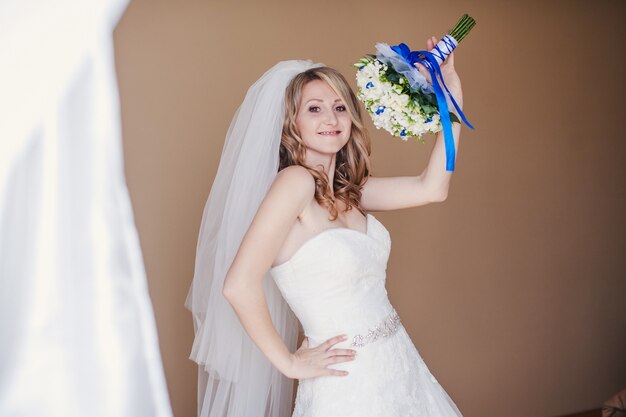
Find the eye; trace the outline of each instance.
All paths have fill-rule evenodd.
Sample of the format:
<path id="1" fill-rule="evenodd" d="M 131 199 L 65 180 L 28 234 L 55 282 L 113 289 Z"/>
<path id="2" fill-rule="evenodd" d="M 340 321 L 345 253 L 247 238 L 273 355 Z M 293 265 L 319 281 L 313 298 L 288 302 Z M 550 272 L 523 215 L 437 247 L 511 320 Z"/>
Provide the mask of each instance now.
<path id="1" fill-rule="evenodd" d="M 320 107 L 318 106 L 311 106 L 307 109 L 311 112 L 318 112 L 320 111 Z"/>
<path id="2" fill-rule="evenodd" d="M 335 109 L 340 112 L 345 112 L 347 110 L 345 105 L 338 105 Z"/>

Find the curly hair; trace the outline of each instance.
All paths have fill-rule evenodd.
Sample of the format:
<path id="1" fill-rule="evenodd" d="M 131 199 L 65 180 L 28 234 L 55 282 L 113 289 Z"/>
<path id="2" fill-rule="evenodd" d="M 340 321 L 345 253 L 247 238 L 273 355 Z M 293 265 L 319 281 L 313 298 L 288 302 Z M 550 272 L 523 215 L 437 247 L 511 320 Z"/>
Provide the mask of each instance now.
<path id="1" fill-rule="evenodd" d="M 336 70 L 328 67 L 315 67 L 299 74 L 290 82 L 285 93 L 285 117 L 281 140 L 279 171 L 291 165 L 301 165 L 311 172 L 315 180 L 315 198 L 317 202 L 327 208 L 331 216 L 331 220 L 335 220 L 339 214 L 336 205 L 336 199 L 340 200 L 346 205 L 346 211 L 356 207 L 361 213 L 365 213 L 360 204 L 361 191 L 370 173 L 370 163 L 371 145 L 369 137 L 363 124 L 361 110 L 356 97 L 343 75 Z M 304 163 L 306 150 L 304 143 L 296 127 L 296 118 L 304 86 L 313 80 L 320 80 L 326 82 L 343 101 L 351 118 L 351 134 L 349 140 L 343 148 L 337 152 L 336 156 L 334 177 L 331 191 L 327 174 L 322 170 L 308 166 Z"/>

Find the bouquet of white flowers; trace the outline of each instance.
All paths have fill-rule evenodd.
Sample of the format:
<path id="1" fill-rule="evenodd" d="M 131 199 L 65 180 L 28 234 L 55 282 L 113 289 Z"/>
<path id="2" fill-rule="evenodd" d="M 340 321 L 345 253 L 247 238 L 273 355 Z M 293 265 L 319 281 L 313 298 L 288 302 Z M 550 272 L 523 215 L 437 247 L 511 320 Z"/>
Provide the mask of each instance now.
<path id="1" fill-rule="evenodd" d="M 426 133 L 436 133 L 443 129 L 447 155 L 446 167 L 448 171 L 454 171 L 454 144 L 451 128 L 451 121 L 459 122 L 457 115 L 449 111 L 448 99 L 455 108 L 465 124 L 472 128 L 446 86 L 441 75 L 439 66 L 469 32 L 475 24 L 475 20 L 465 14 L 431 51 L 413 51 L 404 43 L 392 47 L 382 43 L 375 45 L 379 54 L 365 56 L 354 65 L 359 68 L 356 76 L 358 91 L 357 97 L 363 102 L 377 129 L 383 128 L 393 135 L 406 140 L 413 136 L 423 143 L 422 135 Z M 416 68 L 415 63 L 422 63 L 431 74 L 431 83 Z M 438 77 L 443 88 L 439 84 Z"/>

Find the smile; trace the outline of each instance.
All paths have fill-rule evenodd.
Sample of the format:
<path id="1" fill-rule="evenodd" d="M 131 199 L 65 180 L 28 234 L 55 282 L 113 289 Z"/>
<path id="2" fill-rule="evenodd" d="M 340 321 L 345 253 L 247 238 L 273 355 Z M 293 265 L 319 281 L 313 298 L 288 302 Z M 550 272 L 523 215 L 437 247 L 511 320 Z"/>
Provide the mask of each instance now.
<path id="1" fill-rule="evenodd" d="M 318 134 L 323 135 L 337 135 L 341 133 L 341 131 L 325 131 L 323 132 L 318 132 Z"/>

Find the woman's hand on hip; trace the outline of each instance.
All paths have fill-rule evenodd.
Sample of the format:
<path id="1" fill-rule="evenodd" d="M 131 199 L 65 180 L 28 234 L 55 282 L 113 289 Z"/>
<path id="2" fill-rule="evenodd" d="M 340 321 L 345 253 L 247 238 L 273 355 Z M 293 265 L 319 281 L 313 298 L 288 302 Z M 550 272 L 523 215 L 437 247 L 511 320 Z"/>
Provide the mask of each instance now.
<path id="1" fill-rule="evenodd" d="M 285 376 L 295 379 L 301 379 L 312 378 L 322 376 L 344 376 L 349 375 L 347 371 L 328 368 L 328 365 L 355 360 L 356 351 L 351 349 L 330 349 L 336 344 L 346 340 L 346 336 L 336 336 L 326 341 L 320 345 L 314 348 L 309 348 L 309 340 L 305 337 L 300 347 L 296 352 L 292 354 L 291 366 Z"/>

